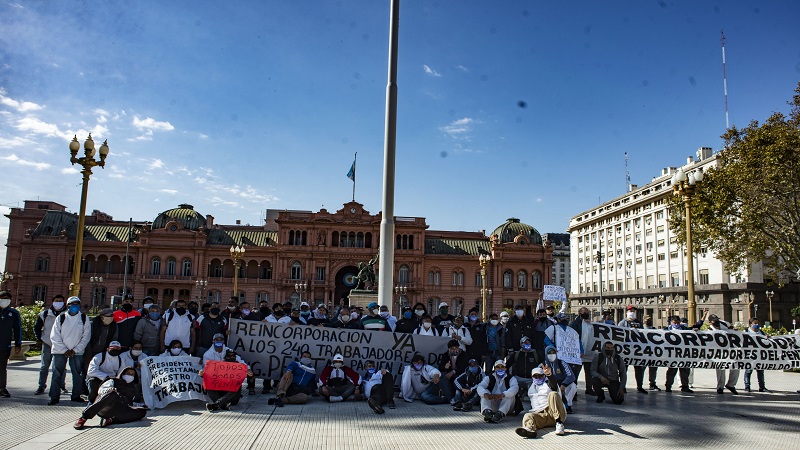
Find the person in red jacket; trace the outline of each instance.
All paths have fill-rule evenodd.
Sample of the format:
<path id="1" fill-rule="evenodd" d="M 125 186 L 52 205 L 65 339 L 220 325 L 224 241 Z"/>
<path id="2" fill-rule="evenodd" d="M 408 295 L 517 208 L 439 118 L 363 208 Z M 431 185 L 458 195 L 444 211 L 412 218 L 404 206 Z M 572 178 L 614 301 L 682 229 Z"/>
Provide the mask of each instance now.
<path id="1" fill-rule="evenodd" d="M 361 378 L 359 374 L 343 364 L 343 356 L 337 353 L 333 358 L 331 365 L 325 367 L 319 377 L 318 384 L 320 388 L 320 394 L 326 398 L 331 403 L 344 401 L 354 395 L 356 399 L 361 395 L 358 388 L 361 383 Z"/>
<path id="2" fill-rule="evenodd" d="M 123 301 L 120 309 L 113 313 L 113 319 L 117 326 L 118 340 L 123 347 L 128 348 L 132 347 L 134 342 L 134 333 L 138 322 L 141 318 L 140 312 L 132 307 L 133 295 L 128 294 Z"/>

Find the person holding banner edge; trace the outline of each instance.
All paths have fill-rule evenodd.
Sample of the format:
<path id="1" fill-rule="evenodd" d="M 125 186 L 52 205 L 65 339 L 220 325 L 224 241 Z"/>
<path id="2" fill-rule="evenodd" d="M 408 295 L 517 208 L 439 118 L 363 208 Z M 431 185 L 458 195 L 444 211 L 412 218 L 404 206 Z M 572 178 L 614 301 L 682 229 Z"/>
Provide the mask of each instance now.
<path id="1" fill-rule="evenodd" d="M 231 406 L 238 404 L 241 394 L 241 384 L 239 384 L 237 389 L 233 391 L 207 390 L 207 393 L 212 402 L 206 404 L 207 410 L 211 412 L 221 409 L 225 410 L 229 410 Z M 238 356 L 234 350 L 226 348 L 222 361 L 232 363 L 239 363 L 247 366 L 247 376 L 248 382 L 255 376 L 249 366 Z M 204 377 L 205 369 L 203 369 L 198 372 L 199 377 Z M 204 368 L 209 361 L 215 361 L 213 359 L 204 361 Z"/>
<path id="2" fill-rule="evenodd" d="M 637 319 L 637 308 L 632 305 L 627 306 L 626 318 L 620 321 L 616 326 L 627 328 L 642 329 L 643 325 L 641 321 Z M 637 392 L 644 394 L 648 394 L 648 391 L 643 388 L 645 367 L 643 366 L 634 366 L 634 370 L 637 387 Z M 622 390 L 626 391 L 625 383 Z M 627 370 L 627 366 L 623 369 L 623 370 Z"/>

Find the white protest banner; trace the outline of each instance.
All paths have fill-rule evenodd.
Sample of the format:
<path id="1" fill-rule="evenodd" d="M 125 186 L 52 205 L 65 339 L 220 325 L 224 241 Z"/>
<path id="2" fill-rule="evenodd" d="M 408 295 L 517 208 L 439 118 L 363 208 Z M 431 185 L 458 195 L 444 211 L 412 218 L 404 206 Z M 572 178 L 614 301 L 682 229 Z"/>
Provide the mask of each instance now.
<path id="1" fill-rule="evenodd" d="M 411 358 L 418 353 L 422 355 L 428 364 L 436 365 L 440 354 L 447 350 L 448 338 L 382 331 L 371 331 L 301 325 L 290 325 L 232 319 L 230 325 L 231 334 L 228 339 L 228 346 L 233 349 L 249 364 L 256 377 L 270 379 L 279 379 L 287 365 L 294 360 L 299 359 L 301 353 L 307 351 L 312 354 L 313 366 L 319 374 L 330 359 L 338 353 L 343 355 L 345 364 L 361 374 L 364 370 L 364 364 L 368 361 L 374 361 L 377 369 L 385 369 L 393 374 L 398 384 L 403 366 L 410 364 Z"/>
<path id="2" fill-rule="evenodd" d="M 581 353 L 581 338 L 575 330 L 568 326 L 563 330 L 560 325 L 554 325 L 546 330 L 547 336 L 552 340 L 552 334 L 555 334 L 555 342 L 557 353 L 559 359 L 570 364 L 582 364 Z"/>
<path id="3" fill-rule="evenodd" d="M 795 335 L 773 336 L 769 337 L 733 331 L 697 331 L 644 329 L 632 329 L 599 323 L 592 323 L 594 336 L 592 351 L 601 352 L 605 342 L 613 342 L 618 352 L 628 365 L 679 368 L 782 370 L 800 367 L 800 336 Z"/>
<path id="4" fill-rule="evenodd" d="M 175 401 L 198 400 L 209 401 L 202 386 L 203 380 L 197 373 L 202 369 L 200 358 L 187 356 L 167 357 L 157 356 L 145 358 L 142 362 L 141 378 L 143 395 L 145 404 L 151 409 L 162 408 Z"/>
<path id="5" fill-rule="evenodd" d="M 564 286 L 548 285 L 543 285 L 543 300 L 560 301 L 566 301 L 566 292 Z"/>

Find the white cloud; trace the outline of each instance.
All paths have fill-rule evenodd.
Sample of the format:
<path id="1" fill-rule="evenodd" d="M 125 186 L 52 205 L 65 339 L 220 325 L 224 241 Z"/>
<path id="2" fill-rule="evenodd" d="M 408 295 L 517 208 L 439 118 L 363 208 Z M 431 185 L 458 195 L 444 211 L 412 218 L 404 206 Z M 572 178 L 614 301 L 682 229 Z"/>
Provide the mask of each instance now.
<path id="1" fill-rule="evenodd" d="M 60 172 L 60 173 L 65 175 L 76 174 L 80 172 L 76 169 L 77 168 L 72 167 L 68 167 L 66 168 L 62 168 Z"/>
<path id="2" fill-rule="evenodd" d="M 207 140 L 209 137 L 208 135 L 201 133 L 199 134 L 199 138 L 203 140 Z"/>
<path id="3" fill-rule="evenodd" d="M 107 122 L 107 120 L 106 116 L 102 115 L 99 115 L 97 119 L 98 124 L 103 124 Z"/>
<path id="4" fill-rule="evenodd" d="M 468 72 L 469 70 L 468 68 L 464 66 L 459 64 L 459 65 L 454 66 L 455 68 L 460 70 L 464 72 Z"/>
<path id="5" fill-rule="evenodd" d="M 104 116 L 108 116 L 110 113 L 107 111 L 103 109 L 97 108 L 99 109 L 95 109 L 94 114 Z"/>
<path id="6" fill-rule="evenodd" d="M 155 169 L 159 169 L 164 167 L 164 162 L 160 159 L 153 159 L 149 165 L 148 164 L 148 168 L 152 170 Z"/>
<path id="7" fill-rule="evenodd" d="M 23 147 L 28 147 L 33 146 L 34 142 L 30 140 L 23 137 L 17 136 L 13 136 L 9 138 L 0 137 L 0 148 Z"/>
<path id="8" fill-rule="evenodd" d="M 441 74 L 427 65 L 423 65 L 423 68 L 426 74 L 436 77 L 440 77 L 442 75 Z"/>
<path id="9" fill-rule="evenodd" d="M 26 160 L 19 158 L 16 154 L 12 154 L 5 157 L 0 157 L 0 160 L 8 161 L 14 163 L 18 164 L 23 166 L 32 167 L 37 170 L 44 170 L 49 168 L 52 166 L 48 163 L 44 163 Z"/>
<path id="10" fill-rule="evenodd" d="M 157 121 L 149 117 L 144 119 L 141 119 L 136 115 L 133 120 L 133 125 L 139 129 L 143 129 L 165 131 L 170 131 L 174 130 L 174 126 L 166 121 Z"/>
<path id="11" fill-rule="evenodd" d="M 11 98 L 6 96 L 6 91 L 0 87 L 0 104 L 2 104 L 16 109 L 21 112 L 35 111 L 43 108 L 42 106 L 35 103 L 29 102 L 20 102 Z"/>
<path id="12" fill-rule="evenodd" d="M 18 130 L 55 137 L 62 136 L 60 137 L 66 136 L 58 129 L 57 125 L 44 122 L 38 118 L 30 117 L 26 117 L 19 120 L 15 126 Z"/>
<path id="13" fill-rule="evenodd" d="M 174 195 L 178 193 L 178 191 L 173 189 L 161 189 L 159 192 L 165 193 L 170 195 Z"/>
<path id="14" fill-rule="evenodd" d="M 103 136 L 107 137 L 109 132 L 109 128 L 105 126 L 100 123 L 99 123 L 91 130 L 91 134 L 95 135 L 96 136 Z"/>
<path id="15" fill-rule="evenodd" d="M 534 200 L 538 203 L 540 203 L 544 200 L 541 198 L 536 198 L 536 200 Z"/>
<path id="16" fill-rule="evenodd" d="M 456 120 L 447 125 L 440 127 L 439 129 L 454 139 L 458 139 L 469 140 L 468 132 L 469 134 L 472 130 L 472 126 L 478 122 L 477 120 L 467 117 Z"/>
<path id="17" fill-rule="evenodd" d="M 24 8 L 21 4 L 17 3 L 9 3 L 9 5 L 15 8 L 21 9 L 25 9 Z"/>
<path id="18" fill-rule="evenodd" d="M 130 139 L 126 139 L 131 142 L 138 141 L 149 141 L 153 139 L 153 131 L 151 130 L 146 130 L 144 134 L 134 138 L 128 138 Z"/>

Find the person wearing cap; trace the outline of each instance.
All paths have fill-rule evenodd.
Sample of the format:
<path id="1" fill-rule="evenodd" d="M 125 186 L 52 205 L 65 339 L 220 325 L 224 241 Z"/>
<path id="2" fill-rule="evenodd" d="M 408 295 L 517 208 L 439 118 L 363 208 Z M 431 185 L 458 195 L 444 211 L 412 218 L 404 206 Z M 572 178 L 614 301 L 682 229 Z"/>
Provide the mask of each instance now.
<path id="1" fill-rule="evenodd" d="M 426 364 L 423 356 L 419 354 L 415 354 L 411 360 L 411 364 L 405 366 L 403 370 L 401 382 L 401 397 L 407 402 L 411 403 L 416 399 L 420 399 L 428 405 L 449 403 L 452 398 L 448 382 L 442 379 L 440 370 L 430 365 Z"/>
<path id="2" fill-rule="evenodd" d="M 394 379 L 391 374 L 385 369 L 378 370 L 373 361 L 366 361 L 365 366 L 366 372 L 362 378 L 362 382 L 364 394 L 367 398 L 368 405 L 376 414 L 384 414 L 384 410 L 383 405 L 387 405 L 391 410 L 396 408 L 394 401 Z"/>
<path id="3" fill-rule="evenodd" d="M 726 387 L 733 395 L 739 395 L 736 386 L 740 373 L 740 369 L 729 369 L 727 375 L 727 383 L 726 380 L 726 369 L 715 369 L 717 382 L 717 394 L 723 394 Z M 731 330 L 731 324 L 721 319 L 715 314 L 708 315 L 709 327 L 709 331 L 717 333 L 727 333 L 730 328 Z"/>
<path id="4" fill-rule="evenodd" d="M 129 294 L 124 297 L 121 308 L 113 313 L 113 319 L 117 326 L 118 340 L 123 347 L 130 348 L 134 341 L 135 330 L 138 322 L 141 318 L 141 313 L 133 308 L 133 295 Z"/>
<path id="5" fill-rule="evenodd" d="M 393 331 L 394 333 L 397 321 L 397 317 L 390 314 L 389 310 L 387 305 L 381 305 L 379 314 L 382 318 L 386 320 L 389 328 L 388 331 Z"/>
<path id="6" fill-rule="evenodd" d="M 85 357 L 83 361 L 83 373 L 87 374 L 89 364 L 93 356 L 100 353 L 105 352 L 112 341 L 119 342 L 118 335 L 118 326 L 113 317 L 114 313 L 110 308 L 102 308 L 95 318 L 91 320 L 91 338 L 85 350 Z"/>
<path id="7" fill-rule="evenodd" d="M 505 328 L 509 320 L 509 313 L 506 311 L 502 311 L 499 315 L 500 322 Z"/>
<path id="8" fill-rule="evenodd" d="M 440 336 L 437 330 L 433 324 L 433 320 L 430 316 L 426 316 L 422 319 L 421 324 L 413 333 L 415 334 L 429 336 Z"/>
<path id="9" fill-rule="evenodd" d="M 607 389 L 613 403 L 618 404 L 623 403 L 625 394 L 624 387 L 627 379 L 627 375 L 622 358 L 616 351 L 614 343 L 610 341 L 603 343 L 603 351 L 594 356 L 591 367 L 591 371 L 593 386 L 593 391 L 597 397 L 596 402 L 601 403 L 606 399 L 603 389 Z"/>
<path id="10" fill-rule="evenodd" d="M 8 291 L 0 291 L 0 398 L 9 398 L 10 394 L 7 389 L 7 365 L 11 355 L 12 349 L 12 341 L 14 341 L 14 354 L 19 355 L 21 351 L 22 339 L 22 326 L 20 313 L 14 308 L 10 306 L 11 302 L 11 295 Z"/>
<path id="11" fill-rule="evenodd" d="M 142 401 L 141 394 L 137 386 L 139 386 L 139 376 L 133 367 L 125 366 L 118 371 L 114 376 L 107 379 L 98 389 L 98 397 L 95 402 L 86 407 L 73 426 L 77 430 L 82 430 L 87 421 L 97 416 L 101 418 L 100 427 L 104 428 L 114 424 L 123 424 L 141 420 L 147 415 L 147 410 L 142 407 L 137 407 Z"/>
<path id="12" fill-rule="evenodd" d="M 514 351 L 519 351 L 520 347 L 519 343 L 522 337 L 527 336 L 534 342 L 542 338 L 534 338 L 534 319 L 532 315 L 530 300 L 526 306 L 520 305 L 515 306 L 513 318 L 512 316 L 506 325 L 506 346 L 509 352 Z"/>
<path id="13" fill-rule="evenodd" d="M 372 302 L 367 305 L 367 313 L 361 319 L 361 324 L 364 330 L 379 331 L 390 331 L 390 327 L 386 318 L 380 316 L 380 308 L 376 302 Z"/>
<path id="14" fill-rule="evenodd" d="M 59 293 L 52 298 L 51 306 L 40 313 L 34 326 L 34 333 L 36 337 L 42 344 L 39 380 L 39 385 L 34 395 L 41 395 L 46 392 L 47 384 L 47 379 L 50 373 L 50 368 L 52 360 L 50 333 L 58 315 L 65 311 L 66 307 L 64 296 Z"/>
<path id="15" fill-rule="evenodd" d="M 470 330 L 465 326 L 463 317 L 459 316 L 455 316 L 452 321 L 451 325 L 445 327 L 442 336 L 446 336 L 457 341 L 462 352 L 466 352 L 467 346 L 473 344 L 473 339 Z"/>
<path id="16" fill-rule="evenodd" d="M 299 309 L 299 323 L 305 325 L 309 325 L 312 318 L 312 312 L 308 303 L 304 301 L 305 302 L 301 302 Z"/>
<path id="17" fill-rule="evenodd" d="M 148 305 L 147 312 L 137 323 L 134 332 L 134 341 L 141 342 L 144 354 L 148 356 L 155 356 L 159 354 L 161 347 L 160 334 L 162 323 L 160 308 L 158 304 L 152 303 Z"/>
<path id="18" fill-rule="evenodd" d="M 293 308 L 290 312 L 289 316 L 290 320 L 289 325 L 298 325 L 302 324 L 301 319 L 300 313 L 300 309 L 298 308 Z"/>
<path id="19" fill-rule="evenodd" d="M 617 326 L 625 328 L 643 329 L 643 324 L 637 317 L 637 308 L 632 305 L 628 305 L 626 313 L 626 318 L 620 321 Z M 644 394 L 648 394 L 648 391 L 643 388 L 645 368 L 644 366 L 634 366 L 634 370 L 637 387 L 637 392 Z M 622 389 L 625 389 L 624 384 Z"/>
<path id="20" fill-rule="evenodd" d="M 448 350 L 439 355 L 438 368 L 442 375 L 449 383 L 452 392 L 454 388 L 454 381 L 457 376 L 462 374 L 467 367 L 469 358 L 466 352 L 462 350 L 457 340 L 452 339 L 447 343 Z"/>
<path id="21" fill-rule="evenodd" d="M 225 345 L 225 335 L 221 333 L 218 333 L 213 336 L 213 344 L 202 356 L 202 364 L 205 365 L 209 361 L 223 361 L 228 351 L 234 351 Z M 248 395 L 255 395 L 255 377 L 252 371 L 248 371 L 247 378 Z M 237 361 L 244 363 L 241 358 L 237 356 Z M 267 385 L 266 380 L 265 379 L 264 389 Z"/>
<path id="22" fill-rule="evenodd" d="M 301 353 L 299 360 L 293 361 L 284 369 L 284 373 L 277 385 L 276 396 L 268 400 L 268 404 L 282 407 L 286 404 L 305 404 L 313 393 L 314 389 L 314 381 L 316 377 L 316 368 L 310 352 L 306 351 Z"/>
<path id="23" fill-rule="evenodd" d="M 81 396 L 85 389 L 85 375 L 83 361 L 85 352 L 91 337 L 91 322 L 85 313 L 81 312 L 81 303 L 78 297 L 72 296 L 67 301 L 67 312 L 59 315 L 51 331 L 50 338 L 52 344 L 53 366 L 49 394 L 50 400 L 48 405 L 54 405 L 58 403 L 63 385 L 67 363 L 69 363 L 72 379 L 72 386 L 71 401 L 83 403 Z"/>
<path id="24" fill-rule="evenodd" d="M 567 417 L 567 413 L 560 395 L 558 385 L 549 367 L 543 365 L 532 369 L 531 376 L 533 381 L 528 391 L 528 396 L 531 402 L 531 410 L 523 416 L 522 427 L 515 429 L 516 434 L 527 439 L 536 438 L 538 429 L 553 427 L 557 428 L 555 434 L 561 436 L 565 434 L 564 423 Z"/>
<path id="25" fill-rule="evenodd" d="M 533 349 L 530 337 L 525 336 L 520 339 L 520 351 L 514 353 L 507 358 L 507 365 L 509 372 L 517 381 L 521 393 L 526 393 L 533 380 L 528 376 L 534 368 L 536 368 L 541 362 L 537 352 Z"/>
<path id="26" fill-rule="evenodd" d="M 197 355 L 202 357 L 212 346 L 215 335 L 220 334 L 224 335 L 228 327 L 228 321 L 221 314 L 220 307 L 213 307 L 207 312 L 197 318 L 194 324 L 198 344 Z"/>
<path id="27" fill-rule="evenodd" d="M 584 354 L 584 349 L 581 337 L 574 328 L 569 327 L 569 317 L 566 313 L 560 312 L 555 316 L 558 323 L 549 327 L 545 333 L 545 348 L 551 346 L 556 348 L 558 360 L 568 364 L 574 376 L 573 380 L 575 391 L 577 390 L 577 377 L 582 367 L 582 361 Z M 574 391 L 572 395 L 566 402 L 568 410 L 571 412 L 572 397 L 574 397 Z"/>
<path id="28" fill-rule="evenodd" d="M 419 325 L 420 322 L 415 318 L 411 306 L 403 306 L 402 309 L 401 318 L 397 321 L 394 332 L 409 333 L 413 333 Z"/>
<path id="29" fill-rule="evenodd" d="M 442 335 L 445 329 L 446 328 L 451 325 L 454 319 L 453 315 L 449 314 L 449 307 L 448 303 L 444 302 L 440 302 L 438 306 L 439 314 L 432 318 L 432 324 L 436 329 L 439 335 Z"/>
<path id="30" fill-rule="evenodd" d="M 573 367 L 575 374 L 577 380 L 582 369 L 584 374 L 585 390 L 585 395 L 593 395 L 590 369 L 592 361 L 596 352 L 592 351 L 591 348 L 594 341 L 593 330 L 591 323 L 591 315 L 589 309 L 585 307 L 581 307 L 578 311 L 578 316 L 569 325 L 580 337 L 581 345 L 583 349 L 583 354 L 581 358 L 582 365 Z"/>
<path id="31" fill-rule="evenodd" d="M 90 403 L 93 403 L 97 397 L 99 387 L 107 380 L 114 377 L 123 366 L 124 368 L 123 359 L 121 355 L 122 349 L 121 343 L 117 341 L 112 341 L 106 350 L 95 355 L 91 360 L 88 366 L 88 370 L 86 374 L 88 390 L 88 398 Z"/>
<path id="32" fill-rule="evenodd" d="M 240 316 L 240 311 L 238 306 L 239 302 L 239 298 L 236 296 L 230 296 L 228 303 L 227 308 L 223 310 L 221 314 L 226 320 L 230 321 L 231 318 L 236 318 Z"/>
<path id="33" fill-rule="evenodd" d="M 471 411 L 474 407 L 480 403 L 481 398 L 477 392 L 477 386 L 483 381 L 486 376 L 482 370 L 480 363 L 476 358 L 468 360 L 468 365 L 465 371 L 454 380 L 455 391 L 453 410 L 466 412 Z"/>
<path id="34" fill-rule="evenodd" d="M 325 367 L 319 377 L 318 384 L 320 394 L 327 400 L 332 403 L 345 401 L 353 395 L 357 398 L 360 396 L 359 388 L 361 384 L 361 377 L 349 367 L 344 365 L 344 357 L 340 354 L 335 354 L 330 365 Z"/>
<path id="35" fill-rule="evenodd" d="M 241 397 L 241 383 L 234 391 L 208 390 L 207 393 L 212 402 L 206 404 L 207 411 L 215 411 L 220 409 L 229 410 L 230 406 L 238 404 Z M 254 375 L 248 364 L 241 359 L 233 349 L 225 348 L 224 352 L 221 352 L 222 358 L 212 360 L 244 364 L 247 368 L 247 377 L 248 385 L 251 385 L 251 381 L 254 379 Z M 203 369 L 197 373 L 201 377 L 205 374 Z M 250 395 L 255 394 L 251 387 Z M 207 353 L 216 350 L 211 348 Z M 204 367 L 206 363 L 211 360 L 205 360 Z"/>
<path id="36" fill-rule="evenodd" d="M 560 392 L 568 413 L 572 413 L 572 403 L 577 390 L 576 378 L 570 364 L 559 359 L 556 348 L 551 345 L 545 348 L 546 359 L 544 362 L 545 366 L 549 367 L 552 372 L 555 379 L 558 383 Z"/>
<path id="37" fill-rule="evenodd" d="M 156 303 L 152 296 L 147 295 L 149 296 L 145 296 L 142 300 L 143 306 L 139 311 L 142 317 L 146 317 L 149 312 L 150 308 L 150 304 L 151 305 Z"/>
<path id="38" fill-rule="evenodd" d="M 477 391 L 480 398 L 481 412 L 485 422 L 499 423 L 511 412 L 515 405 L 519 388 L 518 384 L 515 378 L 507 373 L 505 361 L 501 360 L 497 360 L 493 366 L 493 372 L 482 380 L 477 387 Z"/>

